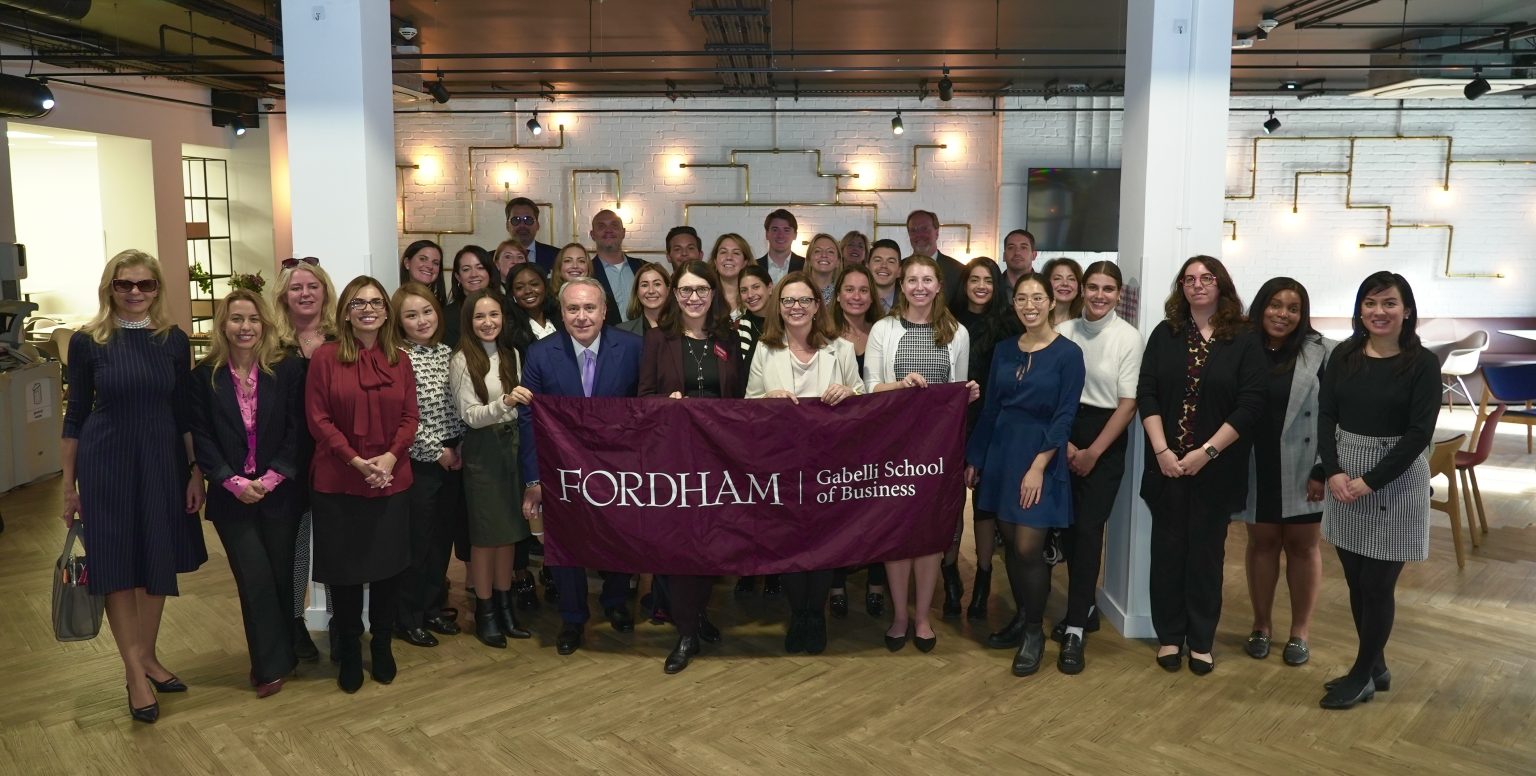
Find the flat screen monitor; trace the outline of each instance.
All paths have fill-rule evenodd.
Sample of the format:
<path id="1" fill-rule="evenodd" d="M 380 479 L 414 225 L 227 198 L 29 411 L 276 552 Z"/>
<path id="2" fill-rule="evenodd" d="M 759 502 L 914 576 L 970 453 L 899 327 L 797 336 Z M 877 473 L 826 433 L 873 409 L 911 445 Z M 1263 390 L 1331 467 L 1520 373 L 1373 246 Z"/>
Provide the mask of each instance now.
<path id="1" fill-rule="evenodd" d="M 1116 252 L 1118 248 L 1120 170 L 1112 168 L 1029 168 L 1025 227 L 1035 236 L 1037 251 Z"/>

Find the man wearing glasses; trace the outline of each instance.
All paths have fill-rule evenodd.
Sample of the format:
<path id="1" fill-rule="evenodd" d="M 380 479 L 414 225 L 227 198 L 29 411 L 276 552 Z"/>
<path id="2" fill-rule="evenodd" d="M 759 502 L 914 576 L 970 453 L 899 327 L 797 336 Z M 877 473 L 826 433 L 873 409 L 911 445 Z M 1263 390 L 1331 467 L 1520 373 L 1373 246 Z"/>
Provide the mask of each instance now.
<path id="1" fill-rule="evenodd" d="M 626 232 L 622 218 L 612 210 L 605 209 L 600 211 L 593 217 L 590 235 L 596 247 L 596 259 L 593 263 L 593 276 L 604 288 L 606 299 L 605 325 L 617 325 L 625 320 L 636 276 L 645 265 L 642 260 L 624 255 L 623 242 Z"/>
<path id="2" fill-rule="evenodd" d="M 539 208 L 532 200 L 526 197 L 516 197 L 509 201 L 505 207 L 506 225 L 509 236 L 522 245 L 530 260 L 542 268 L 546 277 L 552 272 L 558 255 L 558 250 L 555 246 L 537 241 L 536 237 L 540 229 Z"/>

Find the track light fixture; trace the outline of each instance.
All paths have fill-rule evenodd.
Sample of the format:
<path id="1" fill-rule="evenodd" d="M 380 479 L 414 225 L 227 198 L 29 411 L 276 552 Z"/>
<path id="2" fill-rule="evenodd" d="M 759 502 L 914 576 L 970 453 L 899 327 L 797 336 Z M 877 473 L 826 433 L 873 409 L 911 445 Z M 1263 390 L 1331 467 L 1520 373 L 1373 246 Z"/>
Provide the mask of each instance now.
<path id="1" fill-rule="evenodd" d="M 943 69 L 943 75 L 938 84 L 938 92 L 940 100 L 946 102 L 952 100 L 953 96 L 953 83 L 949 75 L 949 69 L 946 65 Z"/>
<path id="2" fill-rule="evenodd" d="M 1272 134 L 1278 130 L 1282 125 L 1279 119 L 1275 115 L 1275 111 L 1271 108 L 1268 119 L 1262 125 L 1265 134 Z"/>
<path id="3" fill-rule="evenodd" d="M 1474 79 L 1467 84 L 1464 88 L 1464 96 L 1469 100 L 1475 100 L 1491 91 L 1491 86 L 1481 73 L 1481 68 L 1474 68 Z"/>
<path id="4" fill-rule="evenodd" d="M 536 136 L 541 135 L 543 131 L 542 126 L 538 120 L 538 109 L 535 108 L 532 116 L 525 125 L 530 132 Z"/>
<path id="5" fill-rule="evenodd" d="M 242 136 L 247 133 L 247 128 L 242 118 L 238 116 L 230 120 L 229 126 L 233 129 L 234 133 L 237 137 Z"/>
<path id="6" fill-rule="evenodd" d="M 34 118 L 42 116 L 54 108 L 56 103 L 51 92 L 45 84 L 47 79 L 0 74 L 0 117 L 7 116 L 25 118 Z"/>
<path id="7" fill-rule="evenodd" d="M 451 95 L 443 80 L 443 73 L 440 69 L 437 73 L 437 81 L 424 83 L 424 87 L 437 103 L 445 104 L 451 99 Z"/>
<path id="8" fill-rule="evenodd" d="M 904 128 L 900 109 L 898 108 L 895 116 L 891 121 L 891 129 L 894 135 L 901 136 L 904 132 Z"/>

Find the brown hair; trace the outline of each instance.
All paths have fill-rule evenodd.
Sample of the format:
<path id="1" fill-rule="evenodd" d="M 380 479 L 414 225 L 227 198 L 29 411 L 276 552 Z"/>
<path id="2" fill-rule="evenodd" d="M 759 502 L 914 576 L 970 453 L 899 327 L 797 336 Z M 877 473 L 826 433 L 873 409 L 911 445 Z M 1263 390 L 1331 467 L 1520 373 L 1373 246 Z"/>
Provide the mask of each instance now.
<path id="1" fill-rule="evenodd" d="M 239 287 L 230 291 L 218 305 L 209 338 L 209 351 L 200 363 L 209 365 L 216 375 L 218 369 L 228 363 L 230 347 L 225 329 L 230 317 L 230 308 L 233 302 L 244 301 L 252 304 L 261 323 L 262 332 L 255 349 L 255 362 L 260 370 L 270 375 L 273 371 L 273 365 L 284 357 L 267 303 L 258 293 Z M 213 384 L 216 390 L 218 383 L 214 379 Z"/>
<path id="2" fill-rule="evenodd" d="M 1079 263 L 1070 258 L 1063 257 L 1048 260 L 1039 273 L 1045 278 L 1048 292 L 1054 297 L 1051 275 L 1057 267 L 1066 266 L 1072 273 L 1077 283 L 1077 294 L 1068 304 L 1068 315 L 1070 319 L 1081 317 L 1084 301 L 1083 283 L 1085 279 L 1085 275 Z"/>
<path id="3" fill-rule="evenodd" d="M 779 299 L 785 288 L 794 283 L 804 284 L 810 291 L 815 305 L 810 331 L 807 338 L 807 344 L 818 351 L 839 334 L 823 307 L 819 290 L 815 286 L 807 272 L 798 271 L 786 274 L 774 287 L 767 300 L 764 310 L 765 327 L 758 343 L 777 349 L 788 347 L 787 330 L 783 323 Z"/>
<path id="4" fill-rule="evenodd" d="M 711 289 L 710 307 L 706 313 L 705 332 L 720 340 L 731 340 L 737 338 L 721 288 L 719 278 L 713 267 L 702 261 L 691 261 L 679 266 L 672 277 L 673 292 L 658 321 L 658 327 L 669 334 L 683 335 L 682 315 L 675 291 L 683 275 L 690 274 L 704 280 Z"/>
<path id="5" fill-rule="evenodd" d="M 337 360 L 344 364 L 356 363 L 359 356 L 359 346 L 346 307 L 364 288 L 375 287 L 386 300 L 386 307 L 382 312 L 388 319 L 390 312 L 383 284 L 370 276 L 363 275 L 355 278 L 345 286 L 338 299 L 336 308 L 337 326 Z M 377 344 L 391 367 L 398 363 L 401 343 L 396 329 L 387 319 L 379 331 Z"/>
<path id="6" fill-rule="evenodd" d="M 639 292 L 641 279 L 648 271 L 659 275 L 667 290 L 667 295 L 671 296 L 672 282 L 667 272 L 661 264 L 654 262 L 648 262 L 635 275 L 635 279 L 632 288 L 629 306 L 627 312 L 627 319 L 633 319 L 643 315 L 643 307 L 639 298 Z"/>
<path id="7" fill-rule="evenodd" d="M 428 342 L 428 347 L 433 347 L 441 343 L 444 331 L 444 311 L 439 301 L 429 288 L 417 282 L 412 281 L 404 284 L 395 291 L 391 298 L 390 307 L 395 319 L 394 324 L 403 343 L 411 341 L 404 331 L 402 311 L 403 303 L 408 297 L 415 296 L 427 300 L 434 311 L 438 324 Z"/>
<path id="8" fill-rule="evenodd" d="M 705 261 L 715 268 L 715 258 L 723 244 L 728 240 L 736 243 L 743 255 L 743 271 L 748 266 L 754 263 L 753 250 L 747 240 L 737 233 L 726 233 L 717 238 Z"/>
<path id="9" fill-rule="evenodd" d="M 833 322 L 840 333 L 848 328 L 848 323 L 840 302 L 840 291 L 849 275 L 863 275 L 869 283 L 871 303 L 864 315 L 865 322 L 871 325 L 886 315 L 881 298 L 876 291 L 877 286 L 870 270 L 864 264 L 845 265 L 835 281 L 833 300 L 830 305 Z"/>
<path id="10" fill-rule="evenodd" d="M 141 251 L 130 249 L 118 253 L 109 260 L 104 268 L 98 288 L 99 309 L 97 315 L 79 331 L 88 334 L 96 344 L 107 344 L 118 330 L 116 304 L 111 285 L 122 269 L 141 266 L 148 268 L 159 287 L 148 311 L 149 320 L 156 336 L 165 336 L 175 325 L 165 308 L 164 297 L 166 286 L 159 262 L 153 256 Z"/>
<path id="11" fill-rule="evenodd" d="M 1201 262 L 1216 279 L 1218 292 L 1217 309 L 1211 320 L 1213 330 L 1212 339 L 1230 339 L 1238 334 L 1244 328 L 1243 305 L 1230 275 L 1221 260 L 1205 255 L 1195 255 L 1185 261 L 1174 278 L 1171 292 L 1164 304 L 1165 319 L 1176 334 L 1184 334 L 1184 324 L 1191 319 L 1191 309 L 1182 289 L 1182 280 L 1186 271 L 1193 264 Z"/>
<path id="12" fill-rule="evenodd" d="M 932 304 L 929 323 L 935 328 L 935 345 L 946 346 L 952 341 L 959 324 L 942 298 L 942 274 L 936 262 L 929 256 L 918 254 L 908 258 L 902 266 L 898 282 L 898 289 L 904 284 L 905 276 L 915 267 L 925 267 L 930 268 L 939 284 L 939 290 Z M 899 293 L 891 311 L 892 315 L 903 318 L 908 310 L 909 303 L 904 290 Z"/>
<path id="13" fill-rule="evenodd" d="M 473 330 L 474 313 L 479 301 L 486 299 L 492 300 L 500 311 L 503 305 L 501 295 L 487 289 L 483 289 L 471 293 L 465 300 L 460 314 L 461 320 L 459 350 L 465 361 L 466 369 L 476 394 L 482 403 L 490 402 L 485 380 L 490 364 L 488 354 Z M 504 337 L 499 335 L 495 341 L 499 357 L 499 367 L 498 374 L 504 391 L 509 391 L 518 385 L 517 352 L 503 344 Z M 503 335 L 510 321 L 503 315 Z"/>

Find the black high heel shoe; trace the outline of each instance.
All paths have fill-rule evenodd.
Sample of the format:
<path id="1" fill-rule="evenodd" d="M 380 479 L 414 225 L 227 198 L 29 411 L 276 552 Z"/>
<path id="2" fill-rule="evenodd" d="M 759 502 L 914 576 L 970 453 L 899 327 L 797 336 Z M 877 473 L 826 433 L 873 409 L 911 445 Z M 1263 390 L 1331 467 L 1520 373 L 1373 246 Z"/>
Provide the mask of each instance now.
<path id="1" fill-rule="evenodd" d="M 166 680 L 157 680 L 146 673 L 146 677 L 158 693 L 183 693 L 188 691 L 189 687 L 173 674 Z"/>
<path id="2" fill-rule="evenodd" d="M 151 724 L 155 723 L 158 719 L 159 715 L 159 710 L 158 701 L 151 703 L 148 707 L 138 708 L 133 707 L 131 697 L 131 688 L 125 685 L 125 689 L 129 689 L 129 694 L 128 705 L 132 719 L 136 721 Z"/>

